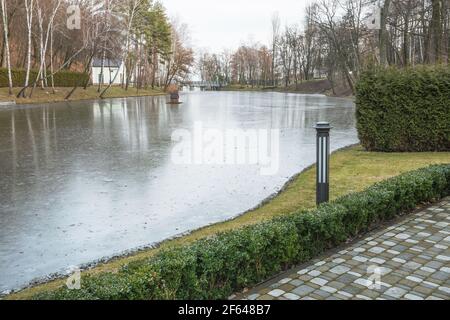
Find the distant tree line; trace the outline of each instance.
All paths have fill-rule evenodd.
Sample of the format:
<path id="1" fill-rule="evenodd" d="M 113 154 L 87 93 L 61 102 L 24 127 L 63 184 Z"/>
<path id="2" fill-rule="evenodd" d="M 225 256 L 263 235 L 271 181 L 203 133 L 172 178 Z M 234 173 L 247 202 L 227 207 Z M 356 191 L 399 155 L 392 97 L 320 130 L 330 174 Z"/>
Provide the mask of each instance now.
<path id="1" fill-rule="evenodd" d="M 121 80 L 123 88 L 128 89 L 131 85 L 137 88 L 152 87 L 166 87 L 173 81 L 186 78 L 194 61 L 194 54 L 189 45 L 189 37 L 186 26 L 175 19 L 171 20 L 167 17 L 165 10 L 161 3 L 149 0 L 0 0 L 2 32 L 0 36 L 0 66 L 8 69 L 10 74 L 12 69 L 26 69 L 26 75 L 20 95 L 30 97 L 37 86 L 54 88 L 54 75 L 62 70 L 70 70 L 88 73 L 92 71 L 90 67 L 94 58 L 102 61 L 102 73 L 106 71 L 107 60 L 122 60 L 126 66 L 126 73 Z M 79 28 L 68 28 L 68 20 L 79 14 Z M 100 96 L 104 95 L 111 85 L 100 84 L 98 88 Z M 32 77 L 32 70 L 38 70 L 36 78 Z M 14 84 L 9 80 L 10 95 Z M 86 88 L 89 84 L 87 81 L 79 86 Z M 79 87 L 75 86 L 67 98 Z"/>
<path id="2" fill-rule="evenodd" d="M 256 86 L 295 86 L 302 82 L 316 78 L 328 78 L 333 85 L 343 84 L 354 92 L 356 82 L 363 68 L 370 64 L 387 66 L 392 65 L 404 67 L 420 64 L 449 64 L 450 28 L 450 0 L 318 0 L 307 7 L 302 25 L 286 25 L 283 29 L 278 14 L 274 14 L 272 21 L 272 40 L 269 47 L 258 43 L 244 43 L 235 52 L 225 51 L 221 54 L 203 53 L 198 62 L 199 72 L 203 80 L 214 80 L 229 83 Z"/>

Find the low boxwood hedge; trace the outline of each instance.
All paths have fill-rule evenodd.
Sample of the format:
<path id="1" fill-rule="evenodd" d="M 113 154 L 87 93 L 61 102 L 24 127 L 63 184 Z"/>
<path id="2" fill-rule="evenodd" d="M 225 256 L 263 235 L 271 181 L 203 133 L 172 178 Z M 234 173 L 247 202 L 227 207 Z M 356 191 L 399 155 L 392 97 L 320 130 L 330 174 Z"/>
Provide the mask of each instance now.
<path id="1" fill-rule="evenodd" d="M 357 127 L 361 143 L 368 151 L 399 152 L 450 151 L 450 68 L 446 66 L 421 66 L 419 67 L 402 69 L 394 68 L 373 68 L 362 73 L 357 85 L 356 103 L 357 107 Z"/>
<path id="2" fill-rule="evenodd" d="M 187 246 L 167 249 L 148 259 L 126 265 L 116 273 L 104 273 L 82 277 L 82 290 L 70 290 L 63 288 L 37 295 L 34 299 L 224 299 L 234 292 L 256 284 L 290 267 L 308 261 L 319 254 L 369 230 L 380 223 L 412 210 L 420 204 L 437 200 L 450 194 L 450 164 L 432 166 L 398 176 L 372 186 L 365 191 L 348 195 L 330 203 L 320 206 L 317 210 L 305 212 L 301 211 L 263 223 L 220 234 L 212 238 L 201 240 Z"/>
<path id="3" fill-rule="evenodd" d="M 89 74 L 63 70 L 59 72 L 54 75 L 54 82 L 56 87 L 73 87 L 77 85 L 80 86 L 84 85 L 89 79 Z M 13 87 L 20 87 L 24 85 L 25 81 L 26 74 L 26 70 L 20 69 L 13 69 L 12 72 Z M 8 78 L 8 73 L 6 68 L 0 68 L 0 87 L 8 87 L 9 83 Z M 37 78 L 38 70 L 31 70 L 30 75 L 30 84 Z M 50 85 L 50 78 L 48 82 Z"/>

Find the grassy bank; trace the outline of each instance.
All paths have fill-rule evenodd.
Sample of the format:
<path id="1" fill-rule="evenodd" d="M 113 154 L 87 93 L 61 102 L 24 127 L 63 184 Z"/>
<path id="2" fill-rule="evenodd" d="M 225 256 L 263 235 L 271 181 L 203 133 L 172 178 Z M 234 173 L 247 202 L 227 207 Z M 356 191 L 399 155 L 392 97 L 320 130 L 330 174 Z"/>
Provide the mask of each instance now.
<path id="1" fill-rule="evenodd" d="M 250 91 L 273 92 L 295 93 L 306 94 L 324 94 L 331 89 L 331 85 L 328 80 L 318 79 L 303 81 L 298 83 L 297 85 L 289 85 L 288 87 L 282 86 L 255 86 L 235 84 L 229 85 L 221 89 L 224 91 Z"/>
<path id="2" fill-rule="evenodd" d="M 54 95 L 49 87 L 44 90 L 40 88 L 35 88 L 32 99 L 16 98 L 16 96 L 21 89 L 22 88 L 14 88 L 14 95 L 9 97 L 8 88 L 0 88 L 0 102 L 7 102 L 14 101 L 18 104 L 32 104 L 41 103 L 60 102 L 65 101 L 65 98 L 72 88 L 58 87 L 60 88 L 56 88 L 56 92 Z M 134 87 L 127 90 L 117 87 L 111 87 L 108 91 L 105 97 L 108 98 L 115 98 L 139 96 L 153 96 L 166 94 L 160 89 L 150 89 L 146 90 L 142 89 L 138 91 Z M 78 88 L 68 101 L 90 100 L 99 99 L 99 94 L 96 87 L 92 86 L 85 90 L 82 88 Z"/>
<path id="3" fill-rule="evenodd" d="M 331 197 L 334 199 L 349 193 L 362 190 L 375 183 L 411 170 L 427 166 L 431 164 L 450 163 L 450 153 L 372 153 L 363 151 L 361 147 L 352 147 L 333 154 L 331 164 Z M 282 193 L 264 205 L 233 220 L 200 229 L 187 236 L 177 239 L 164 242 L 160 248 L 145 250 L 128 257 L 120 258 L 103 264 L 85 273 L 113 272 L 125 264 L 154 255 L 161 248 L 165 248 L 170 246 L 187 244 L 199 239 L 213 235 L 219 232 L 233 229 L 263 221 L 301 209 L 310 209 L 315 207 L 315 169 L 311 168 L 296 177 L 285 189 Z M 39 292 L 50 290 L 65 284 L 63 280 L 57 280 L 28 289 L 8 297 L 10 299 L 26 299 Z"/>
<path id="4" fill-rule="evenodd" d="M 241 85 L 229 85 L 224 87 L 220 90 L 225 91 L 257 91 L 255 92 L 262 91 L 268 91 L 268 88 L 264 87 L 255 86 Z"/>
<path id="5" fill-rule="evenodd" d="M 309 94 L 323 94 L 328 96 L 341 97 L 349 97 L 353 95 L 350 89 L 342 85 L 342 84 L 335 87 L 333 93 L 331 82 L 325 79 L 315 79 L 313 80 L 303 81 L 295 85 L 289 85 L 288 87 L 282 86 L 271 87 L 240 85 L 230 85 L 221 89 L 224 91 L 244 91 L 275 92 L 286 93 Z"/>

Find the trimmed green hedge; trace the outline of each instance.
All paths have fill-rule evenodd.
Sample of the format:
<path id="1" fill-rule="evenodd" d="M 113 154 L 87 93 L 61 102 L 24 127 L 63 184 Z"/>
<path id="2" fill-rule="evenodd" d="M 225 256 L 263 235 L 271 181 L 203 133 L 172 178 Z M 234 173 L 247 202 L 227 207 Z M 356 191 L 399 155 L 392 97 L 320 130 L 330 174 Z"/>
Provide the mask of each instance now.
<path id="1" fill-rule="evenodd" d="M 357 127 L 362 145 L 369 151 L 400 152 L 450 151 L 450 68 L 442 66 L 432 67 L 422 67 L 403 69 L 390 68 L 386 69 L 372 69 L 364 72 L 358 82 L 356 102 L 357 108 Z"/>
<path id="2" fill-rule="evenodd" d="M 450 164 L 446 165 L 433 166 L 405 174 L 374 185 L 363 192 L 351 194 L 309 212 L 296 212 L 284 217 L 221 234 L 212 238 L 198 241 L 188 246 L 166 250 L 149 259 L 132 263 L 124 267 L 117 273 L 105 273 L 82 277 L 82 290 L 69 290 L 62 288 L 58 290 L 37 295 L 34 299 L 209 299 L 223 299 L 235 292 L 258 283 L 288 268 L 310 260 L 325 251 L 369 230 L 380 222 L 391 219 L 400 214 L 413 210 L 417 205 L 439 199 L 450 194 Z"/>
<path id="3" fill-rule="evenodd" d="M 85 84 L 85 82 L 89 79 L 89 75 L 85 73 L 74 72 L 70 71 L 60 71 L 54 75 L 54 81 L 56 87 L 73 87 L 76 85 L 80 86 Z M 21 87 L 25 84 L 26 70 L 20 69 L 14 69 L 12 71 L 13 87 Z M 4 68 L 0 68 L 0 87 L 9 87 L 8 75 L 8 71 Z M 30 73 L 30 84 L 36 79 L 38 72 L 37 70 L 32 70 Z M 50 83 L 50 78 L 48 78 L 48 82 Z"/>

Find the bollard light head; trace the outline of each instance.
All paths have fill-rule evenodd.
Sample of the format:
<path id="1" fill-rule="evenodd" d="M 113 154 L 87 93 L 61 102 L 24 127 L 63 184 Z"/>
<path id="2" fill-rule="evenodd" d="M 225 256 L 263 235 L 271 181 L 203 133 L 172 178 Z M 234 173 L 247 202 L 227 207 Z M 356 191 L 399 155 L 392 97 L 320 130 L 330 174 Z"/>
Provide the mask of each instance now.
<path id="1" fill-rule="evenodd" d="M 329 131 L 333 128 L 331 127 L 329 122 L 318 122 L 314 127 L 316 130 L 321 131 Z"/>

